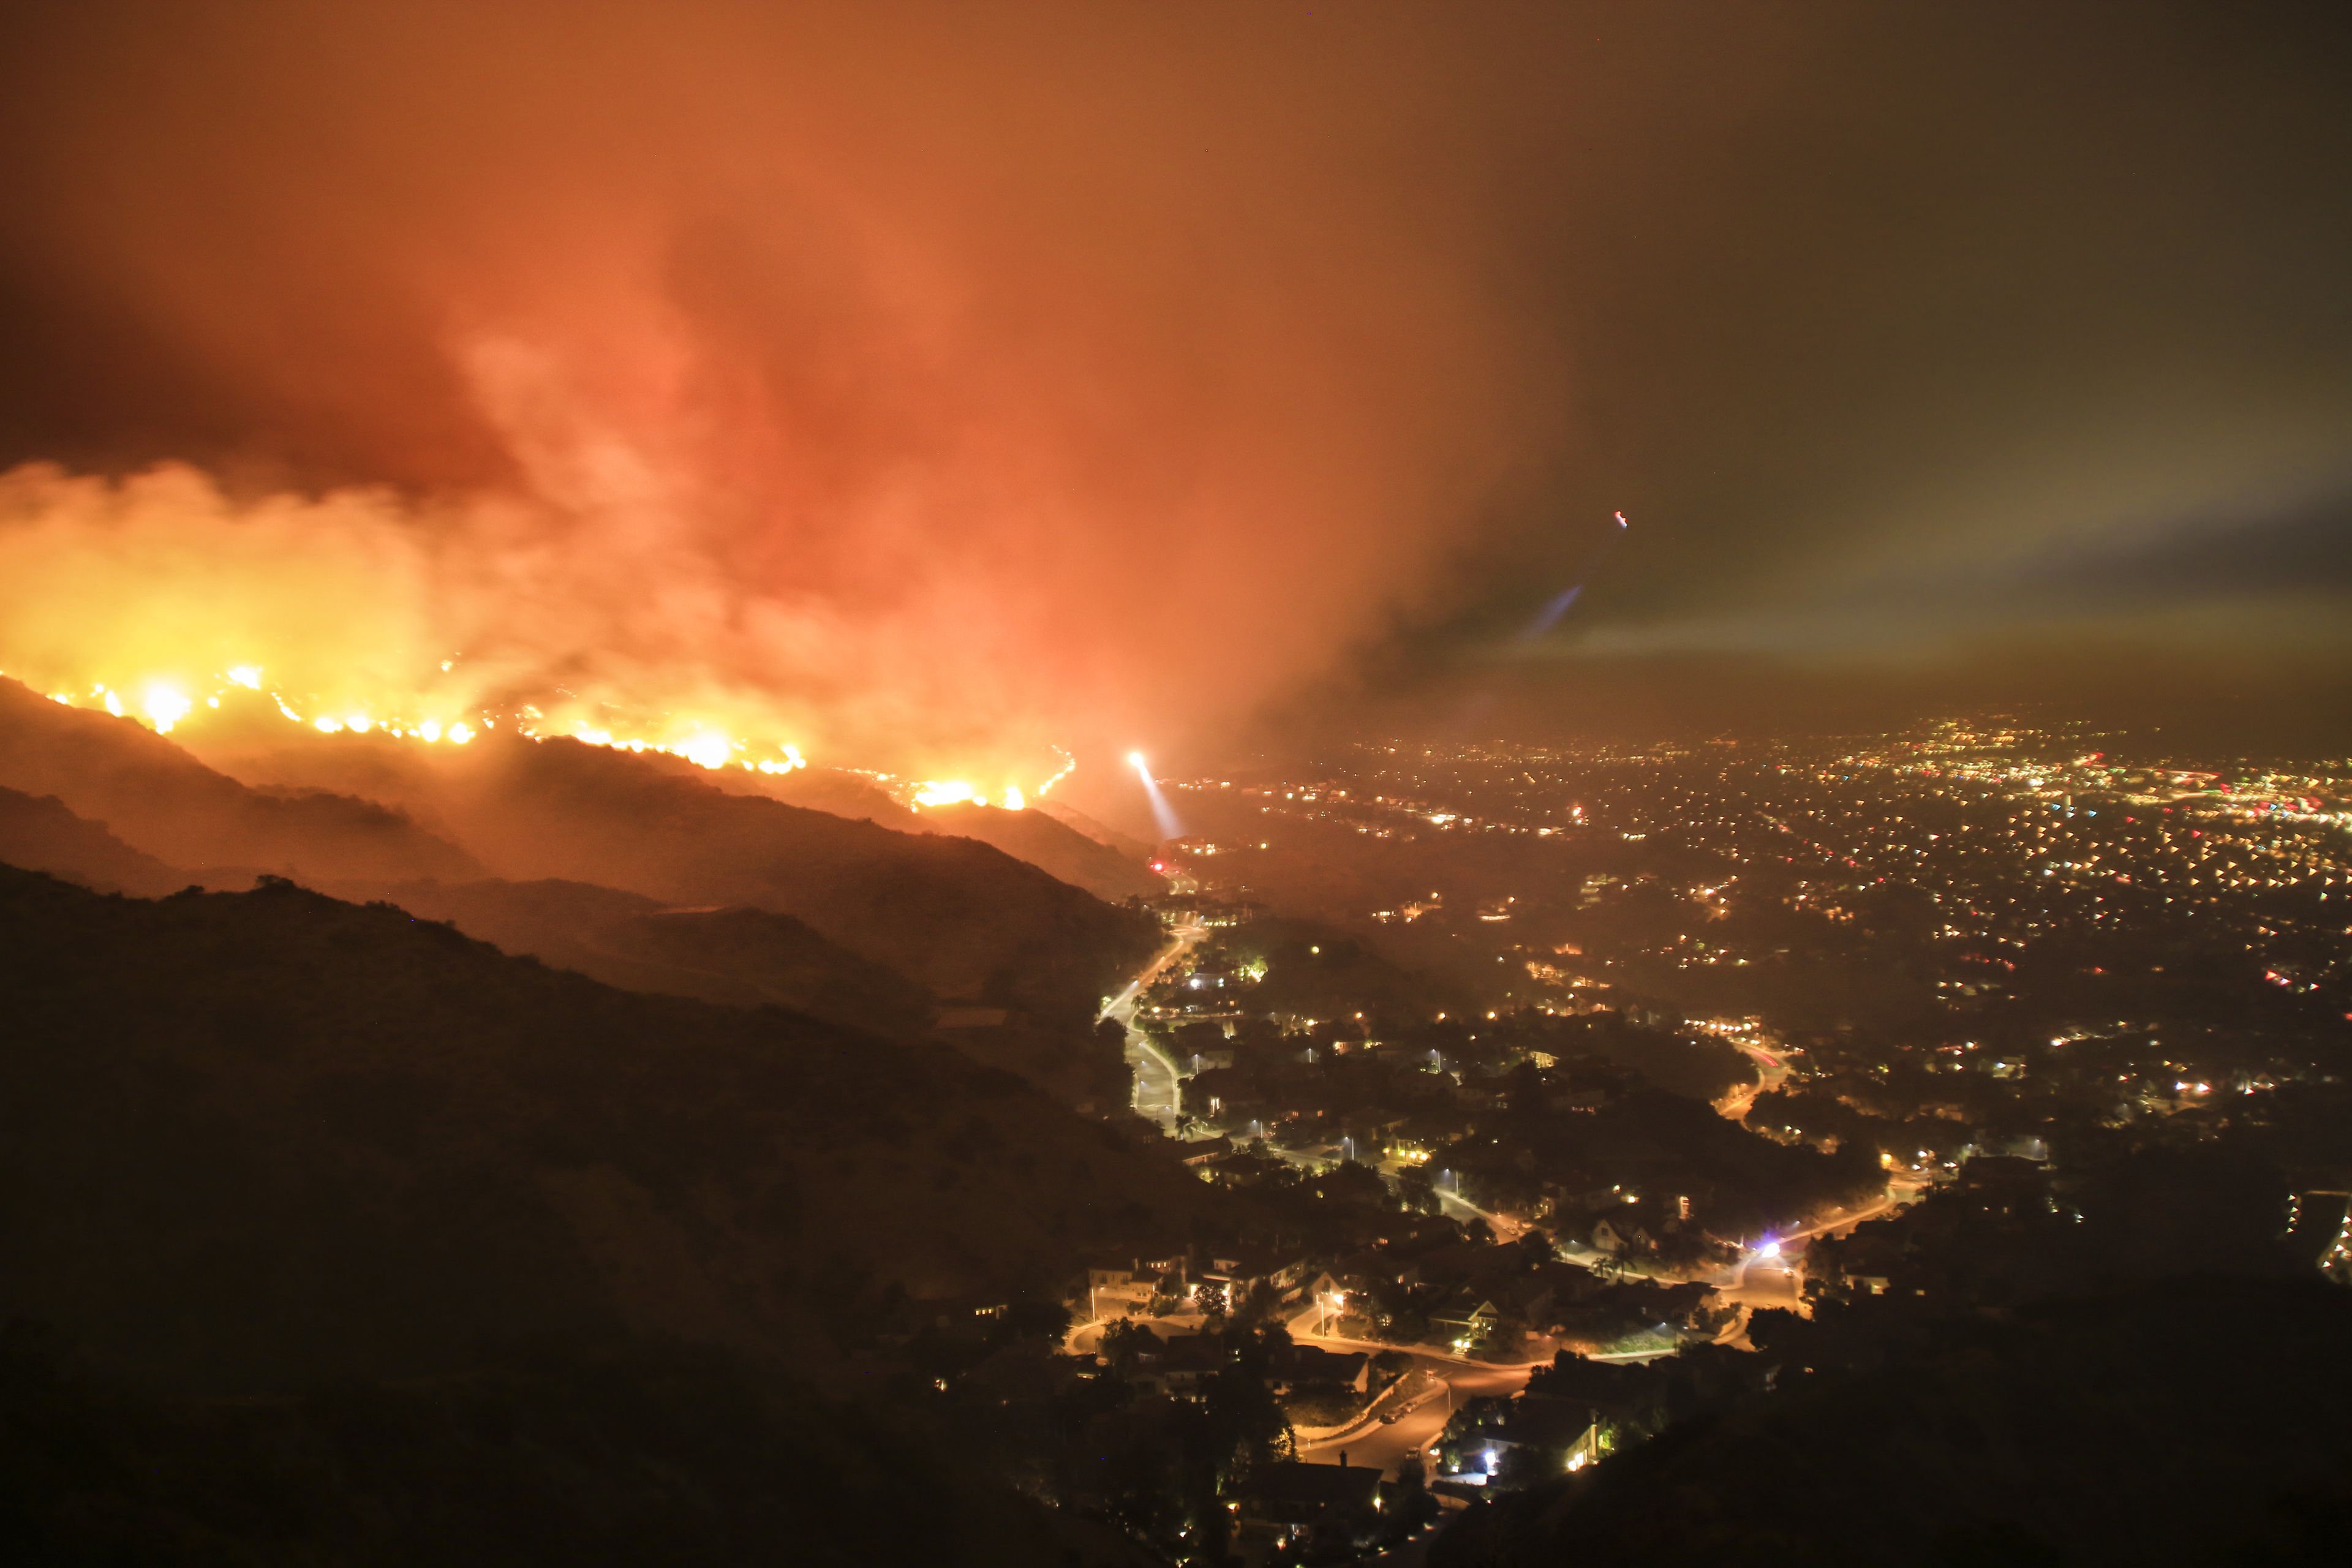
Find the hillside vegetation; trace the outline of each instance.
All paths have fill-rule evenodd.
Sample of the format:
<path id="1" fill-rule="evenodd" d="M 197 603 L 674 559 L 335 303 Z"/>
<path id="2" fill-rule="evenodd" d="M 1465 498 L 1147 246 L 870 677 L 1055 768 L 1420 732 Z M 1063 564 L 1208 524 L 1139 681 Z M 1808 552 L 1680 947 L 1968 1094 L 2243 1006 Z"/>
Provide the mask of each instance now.
<path id="1" fill-rule="evenodd" d="M 943 1047 L 844 1031 L 798 1016 L 622 992 L 497 951 L 389 906 L 354 907 L 281 883 L 244 894 L 184 893 L 156 902 L 96 895 L 32 873 L 0 868 L 0 984 L 10 1000 L 10 1026 L 0 1039 L 0 1233 L 9 1237 L 5 1312 L 55 1324 L 109 1367 L 193 1391 L 293 1390 L 336 1378 L 425 1376 L 469 1369 L 514 1342 L 611 1346 L 650 1335 L 807 1367 L 830 1363 L 905 1296 L 1048 1289 L 1087 1250 L 1178 1234 L 1199 1189 L 1165 1154 L 1136 1147 Z"/>

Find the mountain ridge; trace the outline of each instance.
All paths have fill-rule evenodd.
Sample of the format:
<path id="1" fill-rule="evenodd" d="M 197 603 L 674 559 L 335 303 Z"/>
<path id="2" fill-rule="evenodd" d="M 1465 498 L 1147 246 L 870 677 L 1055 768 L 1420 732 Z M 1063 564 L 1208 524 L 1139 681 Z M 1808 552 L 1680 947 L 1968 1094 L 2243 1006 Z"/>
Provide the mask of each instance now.
<path id="1" fill-rule="evenodd" d="M 0 1047 L 0 1226 L 13 1238 L 8 1312 L 58 1324 L 119 1372 L 196 1393 L 287 1390 L 337 1377 L 408 1377 L 466 1370 L 515 1339 L 605 1346 L 666 1338 L 807 1368 L 832 1365 L 899 1300 L 986 1290 L 1054 1292 L 1089 1249 L 1181 1234 L 1199 1191 L 1172 1158 L 1076 1117 L 1023 1082 L 935 1044 L 846 1031 L 794 1015 L 619 991 L 494 949 L 387 905 L 353 906 L 275 880 L 248 894 L 184 892 L 158 901 L 93 893 L 38 874 L 0 867 L 0 979 L 13 998 L 13 1026 Z"/>
<path id="2" fill-rule="evenodd" d="M 131 720 L 55 703 L 13 679 L 0 679 L 0 784 L 29 795 L 55 796 L 83 816 L 103 822 L 124 844 L 161 860 L 183 866 L 247 865 L 273 873 L 362 879 L 425 877 L 469 879 L 485 872 L 465 850 L 426 831 L 408 816 L 377 801 L 316 789 L 257 790 L 204 763 L 184 748 Z"/>

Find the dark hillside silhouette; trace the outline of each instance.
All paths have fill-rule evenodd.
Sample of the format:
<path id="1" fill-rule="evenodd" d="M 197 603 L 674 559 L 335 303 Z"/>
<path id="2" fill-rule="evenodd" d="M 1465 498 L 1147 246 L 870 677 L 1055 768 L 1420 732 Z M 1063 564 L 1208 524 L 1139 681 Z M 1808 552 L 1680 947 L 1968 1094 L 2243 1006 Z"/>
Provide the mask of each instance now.
<path id="1" fill-rule="evenodd" d="M 9 1237 L 5 1311 L 55 1325 L 110 1368 L 193 1391 L 235 1393 L 315 1386 L 321 1379 L 427 1376 L 468 1369 L 517 1340 L 606 1347 L 653 1335 L 804 1366 L 829 1364 L 900 1298 L 1056 1288 L 1088 1248 L 1178 1234 L 1201 1189 L 1169 1157 L 1108 1136 L 1019 1082 L 935 1045 L 847 1032 L 794 1015 L 624 993 L 496 951 L 390 906 L 353 907 L 278 882 L 247 894 L 183 894 L 153 902 L 96 895 L 32 873 L 0 868 L 0 984 L 11 1013 L 0 1047 L 0 1231 Z"/>
<path id="2" fill-rule="evenodd" d="M 185 887 L 192 879 L 158 859 L 129 847 L 100 824 L 79 816 L 54 795 L 36 796 L 0 787 L 0 863 L 47 873 L 99 891 L 158 896 Z"/>
<path id="3" fill-rule="evenodd" d="M 240 776 L 258 783 L 318 782 L 399 806 L 468 848 L 497 876 L 514 881 L 566 880 L 625 889 L 672 906 L 751 906 L 798 918 L 832 941 L 951 1000 L 1018 1007 L 1060 1027 L 1083 1027 L 1097 1004 L 1153 949 L 1157 930 L 1149 919 L 1111 906 L 1031 865 L 972 839 L 908 833 L 722 787 L 691 764 L 561 739 L 537 742 L 492 733 L 464 748 L 428 748 L 382 737 L 304 737 L 269 717 L 207 752 Z"/>
<path id="4" fill-rule="evenodd" d="M 0 785 L 59 799 L 79 816 L 100 822 L 134 848 L 175 865 L 194 868 L 234 866 L 310 878 L 471 879 L 483 874 L 471 857 L 403 815 L 373 801 L 314 790 L 257 791 L 206 766 L 173 742 L 131 720 L 54 703 L 14 680 L 0 679 Z"/>
<path id="5" fill-rule="evenodd" d="M 1165 880 L 1147 868 L 1150 849 L 1131 841 L 1117 841 L 1087 818 L 1064 814 L 1042 800 L 1021 811 L 972 802 L 919 809 L 906 807 L 859 776 L 836 770 L 799 770 L 783 776 L 721 773 L 711 777 L 733 792 L 759 795 L 846 818 L 866 820 L 903 832 L 968 837 L 989 845 L 1109 901 L 1156 895 L 1167 889 Z"/>
<path id="6" fill-rule="evenodd" d="M 354 900 L 383 900 L 426 919 L 443 921 L 509 953 L 527 954 L 624 989 L 666 994 L 739 1005 L 777 1005 L 832 1023 L 904 1037 L 926 1029 L 934 1009 L 926 992 L 893 971 L 839 947 L 794 917 L 751 908 L 676 910 L 637 894 L 560 879 L 519 883 L 493 879 L 454 886 L 436 883 L 333 887 L 328 890 Z"/>

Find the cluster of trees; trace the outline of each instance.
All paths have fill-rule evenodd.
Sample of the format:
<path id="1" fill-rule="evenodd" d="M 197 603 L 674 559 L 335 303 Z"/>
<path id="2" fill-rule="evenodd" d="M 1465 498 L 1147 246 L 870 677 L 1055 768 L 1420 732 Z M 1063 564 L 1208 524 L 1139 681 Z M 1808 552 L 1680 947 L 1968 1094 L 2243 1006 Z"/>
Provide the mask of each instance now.
<path id="1" fill-rule="evenodd" d="M 1510 1063 L 1540 1053 L 1554 1058 L 1559 1070 L 1598 1083 L 1635 1079 L 1695 1100 L 1711 1102 L 1756 1080 L 1756 1070 L 1744 1053 L 1719 1039 L 1647 1027 L 1631 1021 L 1621 1010 L 1564 1016 L 1527 1007 L 1479 1024 L 1433 1024 L 1414 1032 L 1410 1039 L 1441 1052 L 1449 1062 Z"/>
<path id="2" fill-rule="evenodd" d="M 1361 939 L 1338 928 L 1311 921 L 1263 917 L 1248 924 L 1215 932 L 1201 950 L 1203 965 L 1244 970 L 1259 976 L 1249 988 L 1250 1008 L 1258 1014 L 1361 1023 L 1373 1030 L 1391 1030 L 1464 1005 L 1454 994 L 1419 973 L 1391 962 Z M 1342 1033 L 1362 1033 L 1339 1025 Z"/>
<path id="3" fill-rule="evenodd" d="M 1530 1208 L 1548 1195 L 1631 1192 L 1664 1205 L 1690 1194 L 1698 1226 L 1720 1239 L 1749 1238 L 1836 1205 L 1851 1204 L 1883 1190 L 1885 1176 L 1874 1152 L 1856 1144 L 1830 1152 L 1773 1141 L 1722 1117 L 1701 1101 L 1639 1085 L 1614 1100 L 1591 1107 L 1557 1105 L 1551 1076 L 1523 1066 L 1501 1112 L 1481 1117 L 1469 1135 L 1446 1148 L 1433 1161 L 1461 1173 L 1465 1190 L 1486 1207 Z M 1647 1229 L 1660 1237 L 1666 1212 L 1653 1206 Z"/>
<path id="4" fill-rule="evenodd" d="M 1167 1398 L 1150 1394 L 1138 1377 L 1162 1345 L 1150 1328 L 1130 1319 L 1108 1324 L 1099 1350 L 1108 1370 L 1100 1376 L 1066 1376 L 1013 1397 L 983 1375 L 950 1379 L 947 1393 L 932 1406 L 958 1449 L 985 1456 L 999 1475 L 1022 1491 L 1049 1500 L 1069 1516 L 1097 1521 L 1165 1561 L 1220 1561 L 1231 1536 L 1233 1498 L 1250 1479 L 1292 1456 L 1291 1425 L 1276 1395 L 1274 1369 L 1290 1342 L 1279 1324 L 1231 1321 L 1202 1334 L 1214 1364 L 1186 1398 Z"/>
<path id="5" fill-rule="evenodd" d="M 1261 1151 L 1251 1151 L 1222 1165 L 1216 1217 L 1223 1235 L 1239 1246 L 1333 1258 L 1363 1248 L 1394 1229 L 1399 1210 L 1414 1206 L 1411 1191 L 1402 1201 L 1375 1169 L 1358 1161 L 1335 1162 L 1318 1169 L 1306 1168 Z"/>
<path id="6" fill-rule="evenodd" d="M 1568 1560 L 1695 1567 L 1731 1560 L 1779 1568 L 1844 1568 L 1892 1562 L 1961 1564 L 2144 1563 L 2170 1568 L 2221 1563 L 2295 1566 L 2337 1561 L 2352 1518 L 2352 1294 L 2320 1283 L 2204 1276 L 2124 1292 L 2037 1304 L 2003 1320 L 1950 1318 L 1848 1365 L 1774 1342 L 1751 1360 L 1778 1366 L 1777 1386 L 1691 1412 L 1659 1436 L 1578 1476 L 1545 1483 L 1475 1513 L 1433 1545 L 1433 1568 L 1528 1568 Z"/>

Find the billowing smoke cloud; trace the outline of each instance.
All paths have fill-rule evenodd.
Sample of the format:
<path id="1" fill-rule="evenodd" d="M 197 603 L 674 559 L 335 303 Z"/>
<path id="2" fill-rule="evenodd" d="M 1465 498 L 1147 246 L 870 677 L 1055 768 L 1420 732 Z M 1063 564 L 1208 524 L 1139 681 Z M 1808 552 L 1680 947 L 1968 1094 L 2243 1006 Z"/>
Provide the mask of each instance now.
<path id="1" fill-rule="evenodd" d="M 1540 346 L 1512 340 L 1412 110 L 1379 92 L 1386 68 L 1232 69 L 1092 10 L 1005 22 L 947 11 L 775 23 L 747 8 L 382 9 L 152 13 L 139 30 L 64 31 L 42 41 L 74 88 L 26 107 L 50 230 L 17 241 L 141 344 L 128 409 L 176 364 L 197 395 L 120 425 L 162 434 L 90 459 L 112 475 L 23 468 L 0 491 L 0 667 L 53 684 L 253 664 L 326 703 L 530 703 L 572 715 L 697 712 L 841 762 L 1052 773 L 1049 746 L 1162 742 L 1247 710 L 1440 590 L 1450 552 L 1526 449 L 1528 394 L 1549 373 Z"/>
<path id="2" fill-rule="evenodd" d="M 1454 710 L 1497 662 L 1522 672 L 1540 707 L 1627 658 L 1690 657 L 1953 659 L 2104 616 L 2118 644 L 2347 655 L 2320 529 L 2272 529 L 2283 565 L 2261 582 L 2192 569 L 2166 542 L 2210 519 L 2289 519 L 2352 491 L 2352 316 L 2339 302 L 2352 252 L 2352 15 L 2342 6 L 1727 5 L 766 5 L 710 0 L 194 5 L 89 0 L 13 18 L 0 99 L 0 469 L 42 459 L 113 489 L 34 475 L 12 485 L 0 668 L 16 668 L 76 625 L 202 641 L 180 583 L 238 622 L 213 638 L 328 650 L 272 672 L 306 689 L 415 659 L 433 700 L 704 718 L 829 760 L 1027 786 L 1073 748 L 1133 794 L 1118 754 L 1170 749 L 1338 667 Z M 2138 539 L 2173 579 L 2123 605 L 2108 586 Z M 1602 574 L 1583 570 L 1615 510 L 1633 522 Z M 56 679 L 137 680 L 98 658 Z"/>

